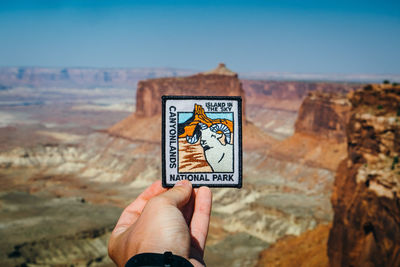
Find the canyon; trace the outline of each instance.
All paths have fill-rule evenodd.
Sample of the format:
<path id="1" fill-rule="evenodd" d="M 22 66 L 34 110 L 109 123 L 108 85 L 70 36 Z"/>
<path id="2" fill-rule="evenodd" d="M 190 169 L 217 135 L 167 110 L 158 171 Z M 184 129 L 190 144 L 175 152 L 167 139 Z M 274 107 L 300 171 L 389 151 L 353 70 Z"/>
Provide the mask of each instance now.
<path id="1" fill-rule="evenodd" d="M 242 189 L 213 189 L 214 198 L 209 236 L 204 259 L 209 266 L 250 266 L 272 264 L 271 257 L 277 265 L 288 254 L 287 265 L 296 261 L 295 255 L 290 255 L 290 246 L 296 246 L 305 254 L 297 260 L 307 261 L 309 253 L 319 252 L 314 261 L 324 266 L 328 261 L 326 245 L 331 221 L 333 232 L 336 226 L 330 197 L 334 188 L 336 169 L 347 155 L 347 126 L 352 117 L 352 102 L 346 96 L 362 86 L 358 84 L 311 82 L 260 81 L 240 80 L 237 74 L 220 64 L 216 69 L 184 77 L 150 79 L 139 82 L 137 89 L 116 91 L 105 88 L 97 91 L 67 91 L 64 95 L 49 98 L 41 104 L 0 106 L 0 112 L 8 116 L 13 112 L 22 116 L 12 117 L 0 129 L 0 137 L 9 144 L 1 146 L 0 159 L 1 190 L 0 195 L 0 236 L 11 240 L 1 249 L 0 264 L 6 266 L 67 264 L 72 265 L 113 266 L 106 254 L 107 238 L 122 209 L 150 184 L 161 177 L 160 135 L 161 129 L 160 104 L 162 94 L 213 95 L 237 95 L 243 98 L 245 114 L 243 129 L 244 149 L 243 153 L 244 175 Z M 0 94 L 3 100 L 13 101 L 12 89 Z M 18 100 L 25 90 L 34 96 L 35 89 L 19 89 Z M 107 94 L 113 92 L 116 100 L 106 102 Z M 65 210 L 65 216 L 54 211 L 58 209 Z M 50 226 L 44 231 L 39 229 L 45 224 Z M 70 103 L 60 100 L 67 95 Z M 51 116 L 51 109 L 59 112 Z M 51 89 L 45 89 L 46 98 Z M 81 96 L 87 96 L 84 102 Z M 378 105 L 386 106 L 386 102 Z"/>
<path id="2" fill-rule="evenodd" d="M 342 161 L 337 172 L 334 189 L 332 196 L 332 203 L 335 214 L 329 238 L 328 251 L 331 266 L 400 266 L 400 260 L 400 204 L 399 200 L 400 186 L 400 168 L 399 164 L 400 144 L 400 86 L 384 85 L 370 85 L 361 90 L 354 91 L 350 97 L 352 107 L 347 132 L 348 143 L 347 158 Z"/>

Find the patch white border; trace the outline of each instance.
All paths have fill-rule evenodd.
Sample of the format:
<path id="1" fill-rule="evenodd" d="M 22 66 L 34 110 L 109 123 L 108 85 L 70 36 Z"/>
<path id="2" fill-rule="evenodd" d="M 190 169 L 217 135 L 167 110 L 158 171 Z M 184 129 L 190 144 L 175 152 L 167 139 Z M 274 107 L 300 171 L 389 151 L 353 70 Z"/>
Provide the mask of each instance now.
<path id="1" fill-rule="evenodd" d="M 178 128 L 178 112 L 193 112 L 194 104 L 202 105 L 204 108 L 206 102 L 214 101 L 227 102 L 233 102 L 233 109 L 238 111 L 233 113 L 234 129 L 234 171 L 229 173 L 213 172 L 215 173 L 203 173 L 199 172 L 189 173 L 182 173 L 187 175 L 194 174 L 205 174 L 209 175 L 218 174 L 233 174 L 233 181 L 220 181 L 216 182 L 198 181 L 192 181 L 193 187 L 207 186 L 210 187 L 229 187 L 242 188 L 242 101 L 241 97 L 231 96 L 162 96 L 162 183 L 163 187 L 173 187 L 176 182 L 166 178 L 173 174 L 178 174 L 176 167 L 176 172 L 172 172 L 171 168 L 167 168 L 167 164 L 168 158 L 165 156 L 170 154 L 170 149 L 169 142 L 165 139 L 169 136 L 167 132 L 171 127 L 170 122 L 167 118 L 169 107 L 173 106 L 174 103 L 179 102 L 179 110 L 176 111 L 176 132 Z M 186 104 L 182 105 L 182 100 L 185 100 Z M 176 147 L 178 150 L 178 143 Z"/>

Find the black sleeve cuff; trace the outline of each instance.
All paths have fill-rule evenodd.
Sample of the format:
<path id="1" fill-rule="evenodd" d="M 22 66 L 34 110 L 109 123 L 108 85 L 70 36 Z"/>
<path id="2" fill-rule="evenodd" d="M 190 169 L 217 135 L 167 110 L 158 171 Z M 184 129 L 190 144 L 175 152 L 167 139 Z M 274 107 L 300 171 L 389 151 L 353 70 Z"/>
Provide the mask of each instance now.
<path id="1" fill-rule="evenodd" d="M 182 257 L 177 255 L 173 255 L 171 252 L 165 252 L 164 254 L 152 253 L 146 253 L 138 254 L 129 259 L 125 266 L 126 267 L 194 267 L 189 261 Z"/>

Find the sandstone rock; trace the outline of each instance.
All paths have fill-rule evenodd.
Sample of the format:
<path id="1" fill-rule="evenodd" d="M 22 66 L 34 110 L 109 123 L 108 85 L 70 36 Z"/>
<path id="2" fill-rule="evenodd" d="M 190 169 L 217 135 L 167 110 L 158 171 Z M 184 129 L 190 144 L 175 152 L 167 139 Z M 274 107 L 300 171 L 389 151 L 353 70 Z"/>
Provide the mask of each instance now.
<path id="1" fill-rule="evenodd" d="M 294 134 L 294 126 L 300 107 L 305 99 L 308 99 L 307 94 L 320 92 L 326 94 L 336 94 L 343 95 L 361 86 L 356 84 L 317 82 L 269 81 L 241 80 L 246 94 L 246 110 L 248 120 L 252 121 L 255 125 L 268 134 L 280 140 L 286 139 Z M 317 107 L 312 111 L 318 111 Z M 321 102 L 319 107 L 323 106 Z M 312 100 L 309 104 L 313 104 Z"/>
<path id="2" fill-rule="evenodd" d="M 313 267 L 311 266 L 320 267 L 329 266 L 329 263 L 327 253 L 327 243 L 329 232 L 331 225 L 320 225 L 312 230 L 306 232 L 297 237 L 293 236 L 287 236 L 279 240 L 269 248 L 261 252 L 256 266 L 260 267 L 265 266 L 270 266 L 289 267 L 296 266 Z"/>
<path id="3" fill-rule="evenodd" d="M 131 140 L 137 140 L 151 142 L 161 142 L 161 97 L 164 95 L 181 95 L 234 96 L 242 96 L 243 133 L 244 148 L 262 148 L 266 149 L 276 142 L 276 140 L 264 133 L 257 127 L 246 120 L 245 105 L 245 95 L 240 81 L 237 74 L 227 69 L 224 64 L 221 64 L 214 70 L 186 77 L 151 79 L 139 82 L 136 101 L 136 112 L 108 129 L 108 134 Z"/>
<path id="4" fill-rule="evenodd" d="M 203 72 L 202 74 L 207 75 L 213 75 L 217 74 L 220 75 L 224 75 L 236 77 L 238 76 L 237 73 L 234 72 L 228 69 L 224 63 L 220 63 L 217 68 L 214 69 L 210 71 Z"/>
<path id="5" fill-rule="evenodd" d="M 245 91 L 248 104 L 254 106 L 291 111 L 297 112 L 303 101 L 307 96 L 309 92 L 319 92 L 341 94 L 345 94 L 360 87 L 359 85 L 355 84 L 332 83 L 316 82 L 303 82 L 273 81 L 241 80 Z"/>
<path id="6" fill-rule="evenodd" d="M 303 133 L 326 139 L 335 140 L 338 142 L 344 142 L 346 138 L 346 134 L 345 130 L 349 118 L 350 104 L 346 97 L 343 95 L 331 93 L 314 92 L 309 94 L 300 107 L 298 118 L 295 125 L 295 133 Z"/>
<path id="7" fill-rule="evenodd" d="M 86 202 L 81 198 L 57 198 L 46 196 L 39 196 L 21 192 L 2 192 L 0 196 L 0 237 L 2 241 L 0 245 L 0 266 L 85 266 L 93 264 L 99 266 L 112 266 L 112 262 L 107 256 L 107 245 L 110 234 L 122 209 L 114 207 L 95 205 Z"/>
<path id="8" fill-rule="evenodd" d="M 300 108 L 298 117 L 295 124 L 295 134 L 287 139 L 274 145 L 271 151 L 270 156 L 284 160 L 299 161 L 308 165 L 320 167 L 335 171 L 341 160 L 345 157 L 346 143 L 345 129 L 349 118 L 350 104 L 345 96 L 341 94 L 315 92 L 311 92 L 305 99 Z"/>
<path id="9" fill-rule="evenodd" d="M 282 160 L 268 156 L 268 149 L 277 142 L 252 122 L 246 122 L 243 129 L 244 157 L 244 187 L 239 191 L 232 189 L 214 189 L 213 211 L 209 242 L 207 246 L 206 261 L 210 266 L 253 266 L 261 250 L 286 235 L 298 235 L 317 226 L 332 221 L 332 212 L 329 197 L 331 193 L 334 175 L 330 169 L 313 166 L 310 162 L 322 156 L 329 157 L 329 151 L 320 149 L 316 136 L 307 135 L 304 148 L 316 147 L 316 151 L 309 154 L 303 162 Z M 160 153 L 160 132 L 161 114 L 147 116 L 143 114 L 135 113 L 106 131 L 92 134 L 74 146 L 53 146 L 45 145 L 34 148 L 17 149 L 0 155 L 0 164 L 3 168 L 0 173 L 0 188 L 13 190 L 18 187 L 27 192 L 53 195 L 58 198 L 84 196 L 86 204 L 111 204 L 124 207 L 154 180 L 159 179 L 161 170 Z M 54 248 L 48 253 L 66 255 L 61 257 L 39 254 L 43 264 L 68 264 L 77 246 L 89 247 L 100 240 L 68 241 L 68 246 L 62 245 L 65 239 L 61 236 L 54 242 L 39 242 L 35 245 L 30 243 L 15 252 L 32 257 L 28 250 L 32 249 L 33 253 L 42 253 L 42 248 L 49 244 Z M 199 74 L 197 78 L 176 78 L 170 82 L 190 81 L 215 85 L 214 89 L 224 93 L 237 87 L 234 86 L 225 92 L 225 84 L 238 85 L 237 76 L 229 72 L 223 65 L 213 71 Z M 106 259 L 104 236 L 101 236 L 100 251 L 89 258 L 91 262 L 81 262 L 85 265 L 96 264 L 97 259 Z M 289 91 L 295 95 L 297 86 L 294 82 L 292 87 L 281 86 L 282 91 Z M 256 94 L 252 97 L 262 103 L 268 98 L 268 89 L 265 96 Z M 286 111 L 282 118 L 289 113 L 292 119 L 289 124 L 294 124 L 295 111 Z M 270 99 L 270 103 L 282 101 L 287 104 L 292 103 L 280 98 Z M 154 79 L 145 82 L 153 82 L 159 86 L 164 79 Z M 374 189 L 385 194 L 381 187 L 371 184 Z M 385 144 L 389 145 L 393 137 L 389 134 Z M 302 99 L 309 92 L 305 90 L 305 94 L 295 99 Z M 293 144 L 303 139 L 301 135 L 297 135 L 298 139 Z M 293 151 L 301 147 L 298 142 Z M 232 83 L 220 83 L 230 79 Z M 258 117 L 263 117 L 265 113 L 260 113 Z M 84 254 L 91 251 L 83 249 Z M 255 107 L 264 110 L 264 106 Z M 31 260 L 29 264 L 39 261 Z M 38 221 L 38 225 L 46 222 Z M 158 95 L 154 100 L 159 101 Z M 262 123 L 266 121 L 256 120 Z"/>
<path id="10" fill-rule="evenodd" d="M 136 110 L 137 114 L 146 117 L 148 117 L 161 114 L 161 96 L 166 95 L 190 95 L 199 96 L 203 95 L 212 96 L 241 96 L 244 102 L 245 98 L 242 86 L 237 74 L 232 72 L 225 67 L 225 65 L 220 65 L 217 69 L 209 72 L 201 73 L 192 76 L 175 78 L 167 78 L 151 79 L 139 82 L 137 91 L 136 104 L 137 102 Z"/>
<path id="11" fill-rule="evenodd" d="M 388 86 L 368 85 L 362 90 L 358 90 L 352 94 L 350 100 L 353 106 L 347 131 L 348 143 L 348 158 L 340 164 L 336 177 L 334 191 L 332 195 L 332 203 L 335 213 L 333 225 L 329 238 L 328 251 L 331 266 L 400 266 L 400 211 L 399 207 L 400 183 L 400 168 L 399 164 L 400 144 L 400 86 Z"/>

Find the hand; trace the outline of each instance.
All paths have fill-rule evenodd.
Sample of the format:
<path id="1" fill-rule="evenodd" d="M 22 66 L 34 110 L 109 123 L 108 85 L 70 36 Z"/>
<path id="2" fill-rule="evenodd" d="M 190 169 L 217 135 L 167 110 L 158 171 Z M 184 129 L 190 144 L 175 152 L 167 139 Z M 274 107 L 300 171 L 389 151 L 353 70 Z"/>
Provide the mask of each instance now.
<path id="1" fill-rule="evenodd" d="M 124 266 L 127 261 L 136 254 L 149 252 L 156 253 L 163 253 L 170 250 L 173 254 L 181 256 L 187 259 L 195 266 L 204 266 L 203 255 L 209 226 L 212 198 L 211 190 L 207 187 L 203 187 L 193 190 L 190 182 L 184 180 L 177 183 L 173 188 L 168 190 L 162 187 L 160 181 L 155 182 L 149 187 L 133 202 L 124 210 L 112 233 L 109 241 L 108 250 L 109 255 L 114 262 L 119 266 Z"/>

